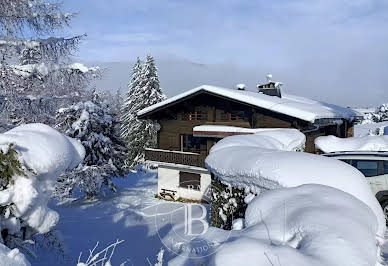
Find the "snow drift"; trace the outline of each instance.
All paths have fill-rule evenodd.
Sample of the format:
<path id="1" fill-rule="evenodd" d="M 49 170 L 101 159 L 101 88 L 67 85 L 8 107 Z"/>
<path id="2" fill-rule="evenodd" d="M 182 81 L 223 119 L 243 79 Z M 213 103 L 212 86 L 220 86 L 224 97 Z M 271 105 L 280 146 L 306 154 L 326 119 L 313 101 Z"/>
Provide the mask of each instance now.
<path id="1" fill-rule="evenodd" d="M 206 264 L 213 265 L 232 266 L 241 264 L 267 266 L 275 265 L 300 266 L 317 266 L 370 265 L 376 265 L 376 256 L 377 250 L 375 242 L 375 231 L 377 227 L 377 222 L 371 209 L 351 195 L 330 187 L 319 185 L 304 185 L 294 188 L 285 188 L 266 192 L 252 201 L 247 208 L 245 216 L 245 223 L 246 229 L 234 234 L 209 260 Z"/>
<path id="2" fill-rule="evenodd" d="M 218 142 L 218 144 L 212 147 L 210 153 L 214 153 L 218 151 L 226 148 L 241 147 L 253 147 L 257 148 L 273 150 L 294 151 L 303 151 L 306 139 L 305 135 L 299 131 L 295 129 L 277 129 L 275 130 L 265 130 L 254 134 L 241 136 L 241 135 L 234 136 L 228 137 Z"/>
<path id="3" fill-rule="evenodd" d="M 323 136 L 319 137 L 315 140 L 315 144 L 317 148 L 326 153 L 342 151 L 388 151 L 388 136 L 383 135 L 381 136 L 368 136 L 358 137 L 344 138 L 340 138 L 333 136 Z"/>
<path id="4" fill-rule="evenodd" d="M 279 130 L 250 135 L 234 136 L 223 139 L 212 148 L 206 160 L 206 166 L 222 183 L 260 194 L 249 203 L 245 216 L 245 229 L 231 234 L 231 238 L 206 262 L 215 265 L 236 265 L 243 261 L 249 265 L 377 265 L 381 246 L 384 241 L 385 225 L 385 217 L 364 176 L 354 168 L 347 164 L 331 158 L 300 152 L 291 152 L 302 148 L 305 139 L 301 132 L 289 130 Z"/>
<path id="5" fill-rule="evenodd" d="M 13 214 L 15 217 L 2 220 L 0 216 L 1 229 L 7 229 L 10 233 L 19 231 L 21 226 L 19 221 L 22 221 L 34 231 L 38 233 L 46 233 L 57 223 L 59 218 L 58 214 L 47 206 L 50 195 L 53 190 L 57 176 L 66 170 L 76 167 L 83 159 L 85 152 L 83 146 L 77 141 L 67 137 L 48 126 L 43 124 L 27 124 L 15 128 L 0 135 L 0 148 L 6 154 L 10 145 L 17 151 L 19 159 L 26 173 L 26 176 L 18 175 L 13 177 L 13 182 L 8 185 L 6 189 L 0 191 L 0 206 L 7 206 L 14 205 Z M 16 261 L 19 257 L 15 251 L 9 251 L 15 255 L 15 262 L 8 265 L 28 265 L 28 263 L 23 264 Z M 10 256 L 0 251 L 0 256 Z M 0 249 L 8 249 L 0 244 Z"/>

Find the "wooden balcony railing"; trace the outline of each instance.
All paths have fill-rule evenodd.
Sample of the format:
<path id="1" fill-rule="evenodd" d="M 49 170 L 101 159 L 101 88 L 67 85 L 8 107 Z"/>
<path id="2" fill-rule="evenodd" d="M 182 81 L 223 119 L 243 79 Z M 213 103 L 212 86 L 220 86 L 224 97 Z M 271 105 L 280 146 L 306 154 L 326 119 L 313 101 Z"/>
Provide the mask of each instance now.
<path id="1" fill-rule="evenodd" d="M 194 153 L 175 151 L 164 150 L 158 149 L 146 149 L 145 154 L 145 159 L 149 161 L 160 162 L 170 163 L 177 164 L 192 166 L 205 168 L 205 161 L 206 155 L 205 155 Z"/>

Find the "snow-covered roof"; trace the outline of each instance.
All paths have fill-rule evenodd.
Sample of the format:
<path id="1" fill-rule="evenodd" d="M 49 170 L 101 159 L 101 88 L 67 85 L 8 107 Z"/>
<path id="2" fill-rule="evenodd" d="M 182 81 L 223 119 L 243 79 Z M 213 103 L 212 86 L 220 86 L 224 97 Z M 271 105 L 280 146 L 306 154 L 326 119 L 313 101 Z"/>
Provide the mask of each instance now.
<path id="1" fill-rule="evenodd" d="M 143 116 L 175 103 L 201 91 L 220 96 L 236 101 L 262 108 L 275 112 L 283 114 L 313 123 L 318 119 L 344 119 L 351 120 L 360 115 L 359 113 L 351 109 L 306 98 L 287 94 L 282 94 L 282 98 L 267 95 L 252 91 L 231 89 L 206 85 L 204 85 L 177 95 L 166 100 L 146 108 L 138 112 L 138 116 Z"/>

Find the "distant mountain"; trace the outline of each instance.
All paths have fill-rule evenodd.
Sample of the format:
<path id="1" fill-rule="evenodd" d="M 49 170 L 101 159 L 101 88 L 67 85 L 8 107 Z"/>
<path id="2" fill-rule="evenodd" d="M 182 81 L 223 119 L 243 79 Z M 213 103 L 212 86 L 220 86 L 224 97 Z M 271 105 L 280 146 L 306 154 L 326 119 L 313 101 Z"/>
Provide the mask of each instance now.
<path id="1" fill-rule="evenodd" d="M 273 74 L 273 79 L 284 83 L 283 89 L 285 93 L 294 94 L 345 106 L 375 106 L 388 101 L 388 96 L 384 87 L 384 76 L 366 75 L 367 79 L 361 75 L 357 75 L 349 69 L 346 75 L 342 72 L 337 73 L 335 69 L 320 69 L 320 65 L 308 66 L 304 65 L 286 66 L 280 65 L 274 69 L 274 64 L 258 63 L 259 67 L 242 67 L 231 63 L 213 64 L 201 64 L 172 56 L 160 58 L 156 57 L 156 64 L 158 68 L 162 88 L 168 97 L 204 84 L 231 88 L 240 83 L 245 83 L 248 90 L 256 91 L 256 84 L 266 82 L 265 76 L 269 72 Z M 134 62 L 90 62 L 86 65 L 98 65 L 105 69 L 103 78 L 95 83 L 97 88 L 105 90 L 116 90 L 120 88 L 125 92 L 130 78 L 130 72 Z"/>

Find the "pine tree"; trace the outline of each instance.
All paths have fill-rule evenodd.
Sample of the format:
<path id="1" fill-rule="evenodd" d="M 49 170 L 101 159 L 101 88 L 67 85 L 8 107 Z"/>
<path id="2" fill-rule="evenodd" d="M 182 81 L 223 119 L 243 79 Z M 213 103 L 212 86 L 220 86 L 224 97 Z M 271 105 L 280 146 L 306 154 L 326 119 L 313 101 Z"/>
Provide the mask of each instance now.
<path id="1" fill-rule="evenodd" d="M 138 59 L 134 67 L 134 71 L 132 75 L 128 93 L 122 109 L 122 118 L 123 123 L 121 136 L 125 139 L 129 151 L 126 163 L 127 167 L 134 169 L 139 164 L 144 162 L 144 154 L 145 148 L 152 148 L 156 146 L 157 136 L 158 124 L 150 120 L 139 120 L 137 117 L 137 113 L 143 109 L 166 99 L 160 87 L 160 84 L 154 58 L 152 56 L 148 55 L 145 62 L 141 67 L 139 72 L 140 59 Z"/>
<path id="2" fill-rule="evenodd" d="M 57 114 L 57 121 L 59 121 L 57 128 L 65 134 L 73 138 L 80 140 L 86 151 L 85 158 L 82 164 L 77 168 L 62 175 L 58 180 L 55 193 L 55 197 L 62 198 L 72 196 L 73 189 L 77 187 L 90 198 L 102 192 L 105 188 L 115 190 L 114 184 L 112 183 L 111 178 L 123 175 L 123 164 L 126 152 L 124 144 L 116 133 L 115 128 L 117 122 L 114 115 L 110 112 L 110 108 L 98 93 L 94 93 L 93 101 L 80 102 L 69 107 L 60 109 Z"/>
<path id="3" fill-rule="evenodd" d="M 132 109 L 134 108 L 133 99 L 135 98 L 135 94 L 139 91 L 140 76 L 142 68 L 142 63 L 139 57 L 138 57 L 132 69 L 131 79 L 128 87 L 128 91 L 125 96 L 125 99 L 122 105 L 121 110 L 121 124 L 120 135 L 123 140 L 128 141 L 129 135 L 128 136 L 131 123 L 133 120 L 133 115 L 135 110 Z"/>

